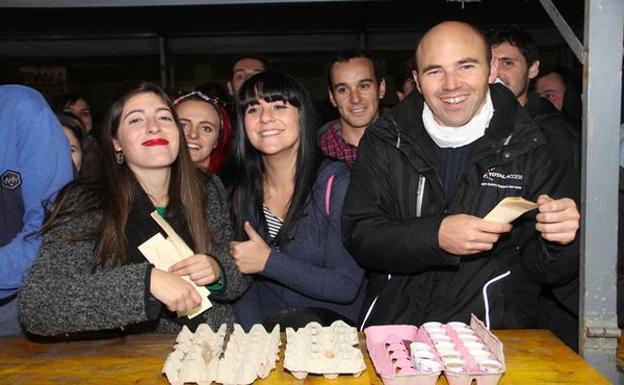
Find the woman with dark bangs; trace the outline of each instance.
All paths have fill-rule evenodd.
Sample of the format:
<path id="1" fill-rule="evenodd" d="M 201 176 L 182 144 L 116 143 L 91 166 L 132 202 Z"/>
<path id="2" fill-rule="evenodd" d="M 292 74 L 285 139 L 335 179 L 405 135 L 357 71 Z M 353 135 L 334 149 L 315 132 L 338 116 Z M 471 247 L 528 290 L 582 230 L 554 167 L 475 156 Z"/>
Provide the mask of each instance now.
<path id="1" fill-rule="evenodd" d="M 186 137 L 187 144 L 192 160 L 200 170 L 219 175 L 230 153 L 232 129 L 229 116 L 221 100 L 215 97 L 207 95 L 199 91 L 192 91 L 181 95 L 173 102 Z"/>
<path id="2" fill-rule="evenodd" d="M 194 330 L 199 323 L 207 322 L 213 328 L 234 321 L 233 310 L 228 301 L 234 300 L 245 290 L 247 279 L 241 276 L 228 254 L 228 244 L 232 236 L 225 192 L 217 177 L 200 174 L 193 165 L 174 107 L 166 95 L 158 86 L 144 82 L 132 82 L 121 88 L 114 99 L 101 132 L 102 166 L 98 175 L 69 184 L 61 191 L 42 228 L 43 240 L 38 256 L 19 293 L 20 318 L 28 332 L 46 336 L 70 333 L 91 332 L 114 329 L 113 332 L 177 332 L 184 324 Z M 162 230 L 150 215 L 154 210 L 164 217 L 195 253 L 170 267 L 166 272 L 148 263 L 137 247 Z M 200 286 L 207 286 L 211 291 L 212 308 L 193 318 L 178 318 L 175 312 L 184 313 L 199 305 L 201 298 L 193 286 L 184 277 Z"/>
<path id="3" fill-rule="evenodd" d="M 237 173 L 232 205 L 236 237 L 242 241 L 230 243 L 230 252 L 241 272 L 254 275 L 254 281 L 244 295 L 235 305 L 236 320 L 247 329 L 256 322 L 269 327 L 279 323 L 283 327 L 300 327 L 313 320 L 326 325 L 337 319 L 356 321 L 364 294 L 364 273 L 344 247 L 341 240 L 340 216 L 349 179 L 349 169 L 341 162 L 321 161 L 316 143 L 316 128 L 312 104 L 305 89 L 288 75 L 267 70 L 247 80 L 239 91 L 237 133 L 234 145 Z"/>

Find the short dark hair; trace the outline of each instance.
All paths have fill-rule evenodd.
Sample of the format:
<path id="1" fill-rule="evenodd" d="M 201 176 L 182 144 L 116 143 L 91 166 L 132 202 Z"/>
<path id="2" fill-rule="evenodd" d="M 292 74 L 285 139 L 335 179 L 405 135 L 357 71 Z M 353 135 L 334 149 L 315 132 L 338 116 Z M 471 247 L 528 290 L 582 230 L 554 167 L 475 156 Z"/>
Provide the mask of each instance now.
<path id="1" fill-rule="evenodd" d="M 82 94 L 71 92 L 62 95 L 55 100 L 53 106 L 54 110 L 57 114 L 64 113 L 65 109 L 71 106 L 79 100 L 81 99 L 88 103 L 86 98 Z"/>
<path id="2" fill-rule="evenodd" d="M 504 43 L 508 43 L 513 46 L 519 49 L 521 53 L 527 62 L 527 66 L 531 66 L 535 61 L 539 60 L 539 49 L 537 44 L 532 35 L 526 31 L 521 29 L 516 25 L 508 25 L 504 26 L 496 27 L 487 31 L 486 36 L 490 47 L 494 47 Z"/>
<path id="3" fill-rule="evenodd" d="M 331 92 L 332 88 L 332 71 L 334 64 L 339 63 L 345 63 L 352 59 L 357 58 L 364 58 L 370 61 L 373 65 L 375 79 L 378 85 L 379 85 L 384 78 L 384 72 L 382 67 L 376 59 L 368 52 L 363 50 L 357 49 L 345 49 L 337 52 L 332 61 L 330 61 L 327 67 L 327 75 L 328 87 Z"/>
<path id="4" fill-rule="evenodd" d="M 543 68 L 535 79 L 533 86 L 533 91 L 539 80 L 549 75 L 554 74 L 560 77 L 561 80 L 565 86 L 565 90 L 563 99 L 562 112 L 577 121 L 580 121 L 582 117 L 582 111 L 581 88 L 582 90 L 581 80 L 577 73 L 576 77 L 573 71 L 561 66 L 548 66 Z"/>
<path id="5" fill-rule="evenodd" d="M 551 74 L 555 74 L 559 76 L 564 84 L 567 86 L 571 79 L 567 70 L 560 66 L 554 66 L 545 66 L 541 69 L 539 74 L 535 80 L 540 79 Z"/>
<path id="6" fill-rule="evenodd" d="M 267 59 L 259 54 L 252 53 L 248 52 L 243 52 L 245 53 L 241 53 L 234 57 L 231 64 L 230 71 L 230 77 L 233 78 L 234 74 L 234 68 L 237 63 L 242 60 L 247 59 L 251 59 L 256 60 L 261 62 L 265 68 L 266 69 L 268 69 L 268 63 Z"/>

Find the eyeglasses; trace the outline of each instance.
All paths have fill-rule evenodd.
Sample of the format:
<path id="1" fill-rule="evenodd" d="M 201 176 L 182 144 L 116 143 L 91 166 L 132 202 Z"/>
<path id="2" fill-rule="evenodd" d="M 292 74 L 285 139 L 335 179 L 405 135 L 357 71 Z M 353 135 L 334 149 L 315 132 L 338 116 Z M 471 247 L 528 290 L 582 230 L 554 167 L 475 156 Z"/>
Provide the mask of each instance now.
<path id="1" fill-rule="evenodd" d="M 225 103 L 217 97 L 209 96 L 205 94 L 200 91 L 193 91 L 191 92 L 182 92 L 180 96 L 178 96 L 173 102 L 173 106 L 177 105 L 187 99 L 194 96 L 198 97 L 211 104 L 221 105 L 219 106 L 225 107 Z"/>

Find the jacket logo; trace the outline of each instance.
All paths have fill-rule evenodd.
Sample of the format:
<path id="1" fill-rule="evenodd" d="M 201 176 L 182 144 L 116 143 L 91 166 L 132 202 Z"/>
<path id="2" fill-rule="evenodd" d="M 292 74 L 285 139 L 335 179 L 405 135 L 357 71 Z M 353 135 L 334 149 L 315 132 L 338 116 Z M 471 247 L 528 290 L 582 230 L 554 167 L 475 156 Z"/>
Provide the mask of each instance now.
<path id="1" fill-rule="evenodd" d="M 0 176 L 1 186 L 6 189 L 14 190 L 21 185 L 22 181 L 20 173 L 11 170 L 7 170 Z"/>
<path id="2" fill-rule="evenodd" d="M 501 189 L 514 189 L 521 190 L 524 176 L 520 174 L 507 174 L 497 171 L 495 166 L 487 170 L 483 175 L 481 181 L 481 186 L 486 186 L 493 187 Z"/>

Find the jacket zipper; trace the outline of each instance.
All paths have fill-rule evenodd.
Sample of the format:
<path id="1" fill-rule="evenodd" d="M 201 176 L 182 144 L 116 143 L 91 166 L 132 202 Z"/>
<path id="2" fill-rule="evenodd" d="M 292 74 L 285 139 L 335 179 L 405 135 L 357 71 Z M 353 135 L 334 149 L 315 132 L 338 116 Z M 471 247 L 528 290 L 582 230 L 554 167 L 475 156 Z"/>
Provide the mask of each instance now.
<path id="1" fill-rule="evenodd" d="M 487 294 L 487 290 L 490 284 L 494 283 L 505 278 L 511 274 L 511 271 L 508 270 L 508 271 L 491 279 L 484 285 L 482 289 L 482 293 L 484 301 L 485 313 L 485 325 L 488 330 L 490 330 L 489 306 L 489 303 Z"/>
<path id="2" fill-rule="evenodd" d="M 359 331 L 362 332 L 370 315 L 379 297 L 379 294 L 375 296 L 375 297 L 368 309 L 360 327 Z M 387 280 L 388 282 L 391 278 L 391 274 L 388 274 L 388 278 Z"/>

